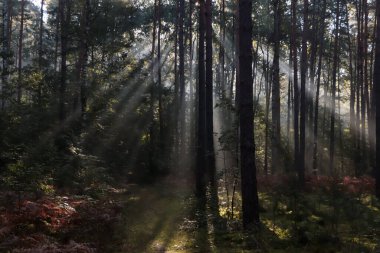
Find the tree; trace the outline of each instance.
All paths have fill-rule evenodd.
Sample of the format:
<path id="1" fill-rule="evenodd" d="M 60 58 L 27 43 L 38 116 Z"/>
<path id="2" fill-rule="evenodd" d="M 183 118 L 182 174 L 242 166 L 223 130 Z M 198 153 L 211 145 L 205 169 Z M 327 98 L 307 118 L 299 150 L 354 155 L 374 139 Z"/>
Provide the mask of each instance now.
<path id="1" fill-rule="evenodd" d="M 61 71 L 60 75 L 59 98 L 59 119 L 62 125 L 66 118 L 65 106 L 66 94 L 67 69 L 67 58 L 68 36 L 68 31 L 70 16 L 70 1 L 59 0 L 59 9 L 60 23 L 60 27 L 61 35 L 60 33 L 61 47 Z"/>
<path id="2" fill-rule="evenodd" d="M 10 50 L 10 43 L 11 37 L 10 39 L 11 25 L 11 13 L 12 5 L 9 0 L 5 0 L 3 3 L 3 11 L 2 9 L 3 14 L 3 18 L 2 22 L 3 26 L 2 32 L 3 30 L 3 35 L 2 62 L 2 66 L 1 81 L 2 79 L 1 94 L 2 98 L 1 99 L 1 108 L 4 109 L 6 103 L 6 99 L 8 91 L 9 66 Z"/>
<path id="3" fill-rule="evenodd" d="M 298 73 L 298 63 L 297 40 L 297 0 L 292 0 L 291 4 L 292 20 L 291 18 L 292 23 L 291 28 L 291 39 L 290 44 L 292 52 L 293 62 L 292 60 L 293 66 L 293 75 L 294 97 L 294 164 L 297 171 L 299 173 L 300 165 L 300 159 L 299 141 L 300 143 L 299 136 L 299 96 Z"/>
<path id="4" fill-rule="evenodd" d="M 274 41 L 273 69 L 273 74 L 272 97 L 272 173 L 280 169 L 280 163 L 279 159 L 281 141 L 280 110 L 280 69 L 279 65 L 280 51 L 280 35 L 281 13 L 281 0 L 275 0 L 273 8 L 274 8 L 274 33 L 273 37 Z"/>
<path id="5" fill-rule="evenodd" d="M 159 125 L 159 141 L 161 149 L 162 149 L 164 140 L 164 127 L 163 108 L 162 87 L 162 78 L 161 47 L 161 42 L 162 20 L 162 0 L 158 0 L 158 4 L 157 17 L 158 22 L 157 43 L 157 64 L 158 78 L 157 82 L 158 92 L 158 103 Z"/>
<path id="6" fill-rule="evenodd" d="M 206 159 L 205 158 L 205 152 L 206 122 L 205 93 L 205 28 L 205 4 L 203 0 L 199 1 L 199 19 L 198 23 L 199 27 L 198 42 L 198 88 L 197 92 L 198 97 L 197 128 L 197 153 L 196 176 L 196 192 L 199 197 L 204 191 L 204 171 Z"/>
<path id="7" fill-rule="evenodd" d="M 41 0 L 40 11 L 39 30 L 38 52 L 38 65 L 40 70 L 42 69 L 43 53 L 43 45 L 44 25 L 44 6 L 45 0 Z M 42 82 L 40 82 L 38 86 L 38 104 L 40 108 L 42 105 Z"/>
<path id="8" fill-rule="evenodd" d="M 22 73 L 23 47 L 24 27 L 24 18 L 25 4 L 25 0 L 21 0 L 20 28 L 19 33 L 18 52 L 18 77 L 17 96 L 17 100 L 19 104 L 21 103 L 22 91 Z"/>
<path id="9" fill-rule="evenodd" d="M 252 0 L 239 0 L 239 72 L 239 83 L 237 84 L 239 87 L 239 92 L 238 96 L 239 100 L 239 107 L 240 143 L 241 155 L 240 153 L 241 165 L 241 181 L 242 201 L 243 225 L 245 229 L 249 229 L 255 226 L 259 223 L 259 210 L 256 173 L 255 150 L 253 128 L 253 121 L 254 117 L 253 110 L 253 75 L 252 64 L 253 60 L 252 45 L 252 30 L 253 26 L 252 15 Z"/>
<path id="10" fill-rule="evenodd" d="M 376 181 L 376 195 L 380 200 L 380 21 L 379 23 L 380 17 L 380 0 L 376 0 L 376 15 L 377 19 L 376 30 L 376 42 L 374 72 L 374 90 L 375 94 L 376 112 L 376 169 L 375 173 Z"/>
<path id="11" fill-rule="evenodd" d="M 80 113 L 82 120 L 86 111 L 87 101 L 86 89 L 87 77 L 87 68 L 89 41 L 89 34 L 90 26 L 89 28 L 90 4 L 90 0 L 82 0 L 82 9 L 80 26 L 81 32 L 81 37 L 79 49 L 78 70 L 79 90 L 78 103 L 80 106 Z"/>
<path id="12" fill-rule="evenodd" d="M 305 184 L 304 183 L 305 173 L 305 155 L 306 121 L 306 88 L 307 66 L 307 51 L 308 47 L 307 45 L 309 25 L 308 16 L 308 8 L 309 4 L 308 0 L 303 0 L 303 26 L 302 41 L 301 64 L 301 70 L 300 105 L 300 136 L 299 165 L 299 180 L 301 185 Z"/>
<path id="13" fill-rule="evenodd" d="M 314 112 L 314 117 L 313 140 L 314 140 L 313 147 L 313 172 L 316 176 L 318 169 L 318 134 L 319 106 L 320 88 L 321 82 L 322 66 L 322 62 L 324 50 L 323 40 L 325 31 L 325 26 L 326 4 L 326 0 L 323 0 L 323 4 L 320 20 L 319 43 L 319 51 L 318 62 L 317 81 L 316 94 Z"/>
<path id="14" fill-rule="evenodd" d="M 185 52 L 184 29 L 185 7 L 185 0 L 179 0 L 179 20 L 178 24 L 179 28 L 178 40 L 179 48 L 179 88 L 180 92 L 179 97 L 179 110 L 180 128 L 181 132 L 180 133 L 181 148 L 182 154 L 184 151 L 183 146 L 184 148 L 185 132 L 185 77 Z"/>
<path id="15" fill-rule="evenodd" d="M 336 21 L 334 45 L 334 51 L 332 82 L 332 87 L 331 94 L 332 92 L 331 105 L 331 109 L 330 132 L 330 157 L 329 170 L 330 175 L 334 175 L 334 163 L 335 141 L 335 118 L 336 93 L 336 89 L 338 62 L 338 57 L 339 35 L 339 25 L 340 11 L 339 0 L 338 0 L 337 5 L 336 17 Z"/>
<path id="16" fill-rule="evenodd" d="M 205 19 L 206 41 L 206 67 L 205 65 L 206 73 L 206 94 L 205 92 L 206 100 L 206 161 L 209 178 L 211 185 L 214 185 L 215 181 L 215 165 L 214 148 L 214 144 L 213 137 L 214 139 L 213 126 L 213 65 L 213 51 L 212 40 L 213 36 L 212 21 L 212 0 L 206 0 L 205 5 Z"/>

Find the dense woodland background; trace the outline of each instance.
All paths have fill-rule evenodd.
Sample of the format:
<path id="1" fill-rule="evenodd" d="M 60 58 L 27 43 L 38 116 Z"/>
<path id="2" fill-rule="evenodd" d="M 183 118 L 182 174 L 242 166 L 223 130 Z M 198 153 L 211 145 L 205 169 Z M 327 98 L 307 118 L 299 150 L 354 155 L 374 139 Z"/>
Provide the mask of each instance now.
<path id="1" fill-rule="evenodd" d="M 380 0 L 254 0 L 1 0 L 1 18 L 0 155 L 0 252 L 380 252 L 380 141 L 380 114 L 375 111 L 380 105 Z"/>

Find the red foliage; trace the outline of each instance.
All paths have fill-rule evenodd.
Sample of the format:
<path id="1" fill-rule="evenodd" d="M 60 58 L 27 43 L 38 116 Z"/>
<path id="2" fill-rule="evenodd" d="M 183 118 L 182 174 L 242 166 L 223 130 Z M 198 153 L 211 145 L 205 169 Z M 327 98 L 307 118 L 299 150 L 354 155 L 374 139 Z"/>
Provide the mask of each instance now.
<path id="1" fill-rule="evenodd" d="M 375 181 L 373 178 L 366 176 L 359 178 L 347 176 L 343 178 L 342 184 L 347 192 L 354 194 L 369 193 L 373 193 L 375 190 Z"/>
<path id="2" fill-rule="evenodd" d="M 62 244 L 53 238 L 46 235 L 47 234 L 53 235 L 62 233 L 67 234 L 84 229 L 90 230 L 90 226 L 82 227 L 85 224 L 95 224 L 103 226 L 117 221 L 121 212 L 121 207 L 113 202 L 107 201 L 101 202 L 85 197 L 46 197 L 36 201 L 29 199 L 25 199 L 21 201 L 14 199 L 12 207 L 4 208 L 0 208 L 0 249 L 13 250 L 12 252 L 76 252 L 91 253 L 96 251 L 93 247 L 85 243 L 78 243 L 72 240 L 68 243 Z"/>

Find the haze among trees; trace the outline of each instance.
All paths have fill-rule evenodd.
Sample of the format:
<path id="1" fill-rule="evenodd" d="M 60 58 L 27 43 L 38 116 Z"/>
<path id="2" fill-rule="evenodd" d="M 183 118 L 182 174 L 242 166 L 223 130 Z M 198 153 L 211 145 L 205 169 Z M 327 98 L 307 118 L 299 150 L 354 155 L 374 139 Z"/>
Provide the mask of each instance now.
<path id="1" fill-rule="evenodd" d="M 0 252 L 328 252 L 380 252 L 380 140 L 380 69 L 380 0 L 140 0 L 1 0 L 0 76 Z"/>

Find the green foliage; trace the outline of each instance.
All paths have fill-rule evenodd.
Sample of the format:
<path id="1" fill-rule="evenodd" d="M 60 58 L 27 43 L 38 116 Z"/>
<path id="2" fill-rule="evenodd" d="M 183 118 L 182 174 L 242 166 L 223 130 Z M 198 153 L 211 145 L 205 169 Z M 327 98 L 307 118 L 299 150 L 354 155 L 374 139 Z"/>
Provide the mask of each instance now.
<path id="1" fill-rule="evenodd" d="M 8 165 L 5 170 L 2 174 L 1 180 L 2 186 L 8 189 L 18 192 L 32 192 L 36 193 L 40 192 L 51 193 L 52 189 L 49 185 L 52 183 L 50 178 L 44 173 L 44 168 L 35 166 L 31 167 L 27 166 L 21 162 L 16 162 L 18 163 Z"/>

